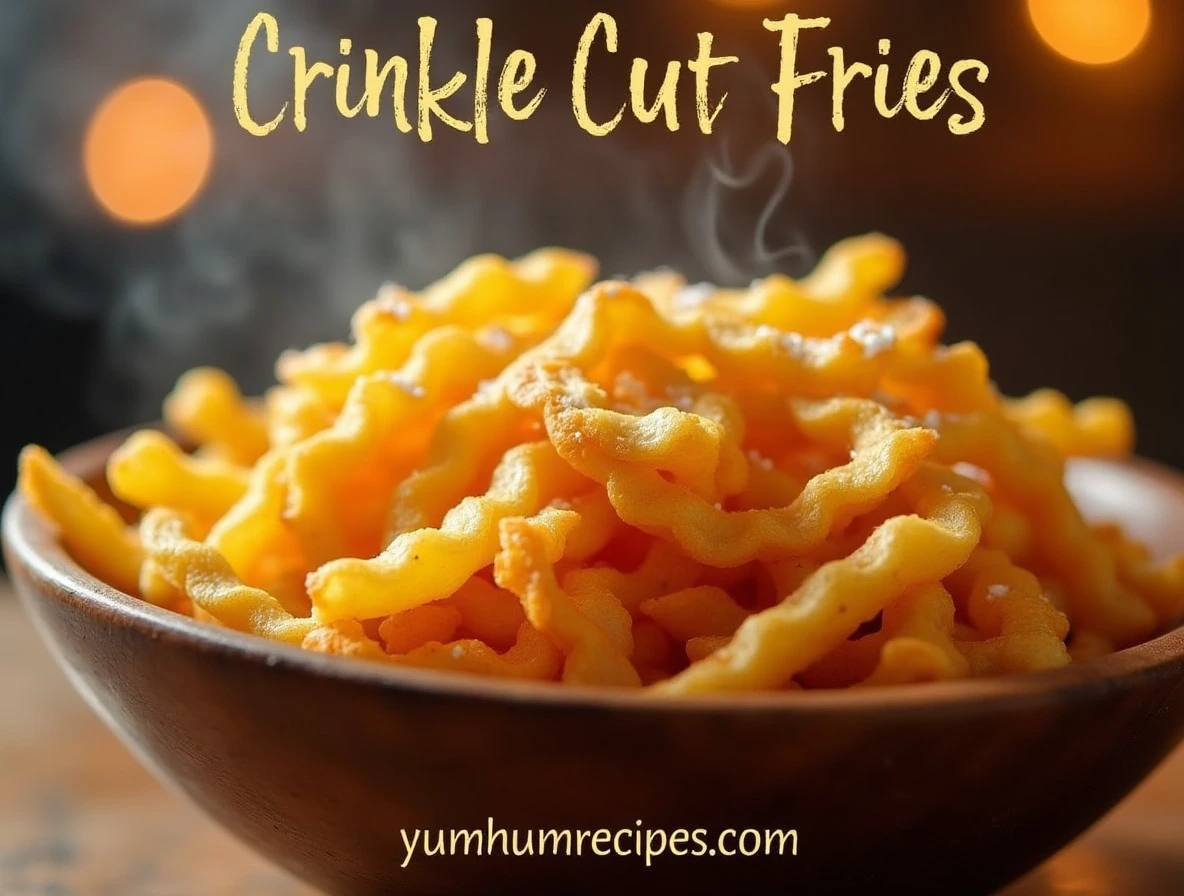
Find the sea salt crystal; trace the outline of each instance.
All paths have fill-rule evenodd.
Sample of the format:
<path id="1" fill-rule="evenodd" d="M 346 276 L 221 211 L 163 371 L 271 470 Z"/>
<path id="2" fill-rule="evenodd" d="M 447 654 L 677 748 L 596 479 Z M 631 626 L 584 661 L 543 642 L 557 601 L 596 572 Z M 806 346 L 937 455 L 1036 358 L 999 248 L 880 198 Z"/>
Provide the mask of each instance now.
<path id="1" fill-rule="evenodd" d="M 374 302 L 380 310 L 399 321 L 403 321 L 410 317 L 412 310 L 412 305 L 403 294 L 401 289 L 393 284 L 385 284 L 380 290 Z"/>
<path id="2" fill-rule="evenodd" d="M 425 397 L 426 392 L 423 386 L 398 375 L 394 375 L 390 377 L 390 381 L 405 392 L 409 396 L 416 399 L 421 399 Z"/>
<path id="3" fill-rule="evenodd" d="M 751 462 L 762 470 L 769 471 L 773 469 L 774 465 L 772 460 L 756 451 L 750 451 L 747 456 Z"/>
<path id="4" fill-rule="evenodd" d="M 512 336 L 504 327 L 492 327 L 484 332 L 481 337 L 481 341 L 489 348 L 497 352 L 504 352 L 508 351 L 513 347 L 514 341 Z"/>
<path id="5" fill-rule="evenodd" d="M 692 310 L 698 308 L 708 301 L 717 290 L 716 285 L 706 282 L 702 282 L 683 287 L 675 293 L 673 300 L 674 307 L 681 310 Z"/>
<path id="6" fill-rule="evenodd" d="M 1010 588 L 1005 584 L 993 584 L 988 587 L 987 592 L 988 599 L 995 600 L 1005 597 L 1010 593 Z"/>
<path id="7" fill-rule="evenodd" d="M 451 655 L 454 660 L 459 660 L 463 658 L 465 654 L 464 646 L 457 644 L 452 647 Z"/>
<path id="8" fill-rule="evenodd" d="M 613 385 L 615 398 L 639 404 L 644 402 L 648 396 L 648 390 L 645 383 L 629 371 L 623 371 L 615 377 Z"/>
<path id="9" fill-rule="evenodd" d="M 850 337 L 863 346 L 865 358 L 871 358 L 894 348 L 896 344 L 896 336 L 895 329 L 889 325 L 879 325 L 869 321 L 863 321 L 854 325 L 849 331 Z"/>
<path id="10" fill-rule="evenodd" d="M 794 332 L 786 332 L 781 339 L 781 344 L 784 350 L 793 357 L 800 357 L 804 353 L 805 345 L 805 341 L 801 334 Z"/>

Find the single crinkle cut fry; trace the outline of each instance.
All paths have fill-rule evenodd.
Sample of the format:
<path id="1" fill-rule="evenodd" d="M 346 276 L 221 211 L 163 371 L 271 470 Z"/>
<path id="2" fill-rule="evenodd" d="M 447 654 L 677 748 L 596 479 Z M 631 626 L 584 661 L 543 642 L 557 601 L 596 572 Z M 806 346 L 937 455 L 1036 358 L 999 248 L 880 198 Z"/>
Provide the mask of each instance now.
<path id="1" fill-rule="evenodd" d="M 1069 632 L 1069 619 L 1048 600 L 1040 581 L 1030 572 L 1014 565 L 1003 551 L 979 546 L 972 554 L 965 565 L 951 576 L 948 582 L 970 622 L 985 638 L 960 645 L 970 663 L 972 675 L 984 675 L 1031 671 L 1062 666 L 1071 661 L 1064 642 Z"/>
<path id="2" fill-rule="evenodd" d="M 695 315 L 723 315 L 749 324 L 770 326 L 812 337 L 828 337 L 850 327 L 866 317 L 883 294 L 900 280 L 904 272 L 905 256 L 903 248 L 897 241 L 880 234 L 869 234 L 841 241 L 828 250 L 811 273 L 798 281 L 779 273 L 756 281 L 747 289 L 721 289 L 710 284 L 687 284 L 682 278 L 669 272 L 651 272 L 636 278 L 635 284 L 653 298 L 668 316 Z"/>
<path id="3" fill-rule="evenodd" d="M 824 655 L 831 646 L 851 636 L 861 624 L 911 588 L 937 582 L 963 565 L 980 538 L 982 520 L 989 514 L 989 500 L 975 483 L 927 463 L 902 487 L 918 513 L 893 518 L 883 523 L 861 547 L 848 557 L 825 564 L 806 579 L 798 590 L 777 605 L 747 618 L 729 644 L 665 682 L 651 688 L 654 693 L 683 694 L 778 688 Z"/>
<path id="4" fill-rule="evenodd" d="M 883 612 L 879 660 L 872 672 L 860 682 L 860 686 L 876 686 L 913 683 L 966 677 L 971 672 L 971 665 L 959 649 L 955 639 L 955 604 L 948 591 L 939 584 L 933 583 L 911 590 L 889 604 Z"/>
<path id="5" fill-rule="evenodd" d="M 245 495 L 249 484 L 250 470 L 218 457 L 197 457 L 188 455 L 164 433 L 152 430 L 141 430 L 131 435 L 109 458 L 106 469 L 108 483 L 116 497 L 138 508 L 165 507 L 185 514 L 198 522 L 203 533 Z"/>
<path id="6" fill-rule="evenodd" d="M 1065 457 L 1127 457 L 1134 451 L 1135 429 L 1133 417 L 1126 403 L 1114 398 L 1098 397 L 1087 399 L 1075 405 L 1062 393 L 1051 389 L 1041 389 L 1021 398 L 1009 399 L 1004 402 L 1004 413 L 1008 420 L 1019 427 L 1029 437 L 1048 441 Z"/>
<path id="7" fill-rule="evenodd" d="M 207 453 L 239 465 L 250 466 L 269 449 L 268 421 L 264 410 L 244 398 L 233 379 L 226 372 L 213 368 L 204 367 L 192 370 L 181 377 L 164 403 L 164 419 L 180 434 Z"/>
<path id="8" fill-rule="evenodd" d="M 653 620 L 676 640 L 686 642 L 695 638 L 711 636 L 732 636 L 748 616 L 748 612 L 735 601 L 728 592 L 721 588 L 712 586 L 698 586 L 677 591 L 642 602 L 640 609 L 643 614 Z"/>
<path id="9" fill-rule="evenodd" d="M 336 417 L 336 411 L 324 403 L 318 394 L 309 389 L 293 386 L 273 386 L 265 393 L 264 402 L 266 410 L 269 442 L 273 448 L 289 447 L 331 426 Z"/>
<path id="10" fill-rule="evenodd" d="M 184 518 L 172 511 L 156 508 L 144 516 L 139 527 L 145 552 L 165 579 L 176 588 L 182 591 L 198 606 L 229 628 L 292 644 L 299 645 L 315 626 L 313 620 L 293 617 L 273 596 L 262 590 L 245 585 L 235 576 L 228 562 L 214 548 L 188 538 Z"/>
<path id="11" fill-rule="evenodd" d="M 287 570 L 290 575 L 299 575 L 299 592 L 303 595 L 303 580 L 307 565 L 298 539 L 282 519 L 287 492 L 284 476 L 285 455 L 279 451 L 269 453 L 253 468 L 247 492 L 214 525 L 205 539 L 206 544 L 227 560 L 239 580 L 256 587 L 265 587 L 279 569 Z"/>
<path id="12" fill-rule="evenodd" d="M 539 412 L 545 420 L 548 436 L 562 457 L 573 467 L 598 482 L 606 482 L 614 470 L 624 466 L 660 470 L 698 494 L 712 498 L 738 490 L 742 487 L 746 469 L 737 438 L 730 438 L 725 426 L 703 414 L 682 411 L 673 407 L 662 407 L 640 416 L 593 406 L 608 401 L 605 392 L 583 379 L 579 371 L 563 362 L 541 362 L 522 368 L 509 388 L 513 400 L 525 408 Z M 722 416 L 728 412 L 719 407 Z"/>
<path id="13" fill-rule="evenodd" d="M 854 517 L 873 508 L 919 467 L 935 442 L 934 432 L 919 426 L 908 427 L 872 401 L 836 398 L 825 403 L 799 402 L 794 409 L 799 426 L 809 435 L 821 441 L 840 441 L 854 453 L 850 462 L 812 477 L 793 501 L 784 507 L 732 512 L 704 500 L 649 470 L 627 468 L 614 472 L 607 483 L 609 496 L 624 521 L 646 532 L 672 539 L 695 560 L 710 566 L 737 566 L 757 559 L 772 561 L 808 554 Z"/>
<path id="14" fill-rule="evenodd" d="M 500 548 L 495 563 L 495 578 L 500 586 L 517 594 L 531 624 L 562 652 L 565 657 L 562 678 L 566 683 L 638 688 L 641 683 L 638 673 L 607 632 L 581 611 L 573 600 L 558 586 L 547 550 L 547 537 L 527 520 L 510 518 L 502 521 L 500 528 Z"/>
<path id="15" fill-rule="evenodd" d="M 553 561 L 562 555 L 565 538 L 579 522 L 578 512 L 547 507 L 554 498 L 586 490 L 590 483 L 560 459 L 548 441 L 520 445 L 507 452 L 485 496 L 466 498 L 449 512 L 438 529 L 420 529 L 397 536 L 382 553 L 371 559 L 337 559 L 326 564 L 308 575 L 308 590 L 318 621 L 385 616 L 449 596 L 474 574 L 492 563 L 498 548 L 498 524 L 507 517 L 534 516 L 547 533 L 546 543 Z"/>
<path id="16" fill-rule="evenodd" d="M 500 654 L 480 640 L 462 640 L 449 643 L 429 642 L 405 654 L 389 657 L 392 662 L 410 667 L 466 673 L 499 678 L 546 681 L 555 680 L 564 661 L 560 651 L 528 622 L 524 622 L 519 628 L 515 642 L 505 653 Z"/>
<path id="17" fill-rule="evenodd" d="M 515 642 L 520 627 L 526 618 L 516 594 L 497 587 L 490 581 L 479 576 L 474 576 L 466 582 L 446 601 L 460 613 L 461 627 L 466 633 L 500 651 L 508 649 Z"/>
<path id="18" fill-rule="evenodd" d="M 451 640 L 462 623 L 462 614 L 453 606 L 441 602 L 416 607 L 388 617 L 381 622 L 378 631 L 385 651 L 392 654 L 406 653 L 429 642 L 445 642 Z"/>
<path id="19" fill-rule="evenodd" d="M 423 528 L 439 528 L 446 514 L 476 487 L 483 471 L 521 442 L 537 439 L 538 433 L 531 437 L 522 411 L 510 404 L 502 392 L 490 389 L 481 392 L 448 410 L 437 426 L 427 451 L 418 468 L 409 474 L 396 488 L 388 516 L 386 536 L 388 541 L 398 535 Z"/>
<path id="20" fill-rule="evenodd" d="M 39 446 L 28 446 L 21 453 L 19 461 L 18 488 L 22 496 L 41 516 L 52 524 L 62 545 L 78 564 L 113 587 L 129 594 L 138 594 L 139 575 L 144 556 L 138 538 L 112 506 L 105 504 L 87 484 L 61 467 L 49 453 Z"/>
<path id="21" fill-rule="evenodd" d="M 304 636 L 300 645 L 305 649 L 315 652 L 339 656 L 382 662 L 391 662 L 390 658 L 378 643 L 369 638 L 362 624 L 355 620 L 344 620 L 336 622 L 312 626 Z"/>

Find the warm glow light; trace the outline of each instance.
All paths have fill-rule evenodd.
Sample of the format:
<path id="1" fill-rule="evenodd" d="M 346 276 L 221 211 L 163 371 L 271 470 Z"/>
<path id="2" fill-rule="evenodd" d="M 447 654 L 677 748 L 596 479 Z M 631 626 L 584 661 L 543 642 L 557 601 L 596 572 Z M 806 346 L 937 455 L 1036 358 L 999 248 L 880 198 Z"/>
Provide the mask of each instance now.
<path id="1" fill-rule="evenodd" d="M 1150 0 L 1028 0 L 1029 14 L 1037 32 L 1049 46 L 1069 59 L 1082 63 L 1099 65 L 1116 62 L 1129 56 L 1139 48 L 1150 29 L 1151 17 Z"/>
<path id="2" fill-rule="evenodd" d="M 191 203 L 203 186 L 211 166 L 213 154 L 213 135 L 207 114 L 195 96 L 181 84 L 162 78 L 142 78 L 123 84 L 105 98 L 89 124 L 84 143 L 84 166 L 88 183 L 98 202 L 115 218 L 132 224 L 156 224 L 173 217 Z"/>

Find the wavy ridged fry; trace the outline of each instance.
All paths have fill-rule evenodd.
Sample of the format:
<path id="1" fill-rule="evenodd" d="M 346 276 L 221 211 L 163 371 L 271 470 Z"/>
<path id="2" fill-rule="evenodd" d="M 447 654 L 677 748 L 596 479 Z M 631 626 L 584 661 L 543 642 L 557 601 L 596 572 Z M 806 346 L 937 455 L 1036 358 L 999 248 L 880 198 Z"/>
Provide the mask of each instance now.
<path id="1" fill-rule="evenodd" d="M 115 496 L 129 504 L 141 509 L 163 507 L 181 512 L 195 519 L 204 532 L 247 492 L 251 471 L 219 457 L 198 457 L 188 455 L 164 433 L 152 430 L 142 430 L 133 434 L 111 454 L 106 467 L 107 480 Z"/>
<path id="2" fill-rule="evenodd" d="M 368 637 L 361 623 L 355 620 L 344 620 L 336 622 L 312 627 L 305 636 L 301 644 L 304 649 L 325 654 L 372 661 L 391 662 L 392 658 L 387 655 L 380 645 Z"/>
<path id="3" fill-rule="evenodd" d="M 305 565 L 298 538 L 281 520 L 287 492 L 283 476 L 285 460 L 284 454 L 273 452 L 261 459 L 252 472 L 247 491 L 212 528 L 205 539 L 205 543 L 226 559 L 238 577 L 249 584 L 260 586 L 259 570 L 262 558 L 289 557 L 293 566 Z"/>
<path id="4" fill-rule="evenodd" d="M 927 298 L 892 295 L 907 260 L 901 244 L 877 233 L 839 242 L 800 280 L 776 274 L 740 290 L 693 283 L 668 270 L 589 287 L 596 262 L 577 252 L 547 248 L 514 261 L 492 255 L 474 257 L 419 293 L 388 285 L 353 314 L 350 340 L 284 353 L 262 402 L 245 398 L 228 374 L 204 367 L 182 377 L 164 407 L 181 444 L 151 430 L 131 437 L 108 461 L 110 491 L 143 511 L 142 535 L 37 447 L 21 455 L 19 490 L 81 564 L 113 585 L 193 618 L 303 645 L 308 650 L 396 665 L 500 677 L 649 689 L 675 695 L 755 689 L 866 687 L 1050 668 L 1126 647 L 1184 618 L 1184 556 L 1161 563 L 1114 525 L 1087 526 L 1063 482 L 1068 456 L 1125 457 L 1135 444 L 1130 410 L 1111 398 L 1074 403 L 1053 389 L 1005 399 L 992 384 L 987 358 L 975 343 L 941 344 L 946 315 Z"/>
<path id="5" fill-rule="evenodd" d="M 484 347 L 468 333 L 456 327 L 441 327 L 425 335 L 415 346 L 408 361 L 395 373 L 382 372 L 361 376 L 355 381 L 341 413 L 331 427 L 292 447 L 287 457 L 288 494 L 283 516 L 300 538 L 310 564 L 319 565 L 343 556 L 371 556 L 382 548 L 390 501 L 397 483 L 414 465 L 415 460 L 425 450 L 432 426 L 445 407 L 470 394 L 480 380 L 499 371 L 507 358 Z"/>
<path id="6" fill-rule="evenodd" d="M 612 594 L 630 614 L 636 614 L 644 601 L 669 592 L 689 587 L 697 582 L 703 571 L 701 567 L 684 556 L 674 547 L 660 540 L 652 544 L 638 568 L 627 572 L 608 566 L 574 569 L 564 575 L 562 581 L 563 590 L 570 594 L 578 593 L 605 592 Z"/>
<path id="7" fill-rule="evenodd" d="M 381 622 L 378 631 L 386 652 L 392 654 L 405 654 L 430 642 L 449 642 L 455 635 L 462 622 L 461 612 L 453 606 L 441 602 L 416 607 L 388 617 Z"/>
<path id="8" fill-rule="evenodd" d="M 928 411 L 957 414 L 993 409 L 999 405 L 1000 399 L 990 380 L 988 360 L 975 343 L 964 342 L 947 347 L 938 347 L 930 352 L 902 352 L 895 358 L 882 383 L 888 392 L 904 397 L 917 413 Z"/>
<path id="9" fill-rule="evenodd" d="M 325 404 L 315 392 L 304 388 L 289 386 L 276 386 L 267 391 L 264 400 L 267 411 L 268 435 L 271 446 L 275 448 L 286 448 L 302 441 L 331 426 L 336 416 L 336 411 Z"/>
<path id="10" fill-rule="evenodd" d="M 1004 413 L 1007 419 L 1026 433 L 1029 437 L 1049 441 L 1064 457 L 1127 457 L 1134 451 L 1135 429 L 1132 415 L 1126 404 L 1116 399 L 1100 397 L 1088 399 L 1075 405 L 1062 393 L 1051 389 L 1040 389 L 1024 397 L 1004 400 Z"/>
<path id="11" fill-rule="evenodd" d="M 564 361 L 542 361 L 521 369 L 509 386 L 512 400 L 523 409 L 535 411 L 545 419 L 548 436 L 562 457 L 575 468 L 596 481 L 606 482 L 614 470 L 627 465 L 663 471 L 698 494 L 714 496 L 734 491 L 742 485 L 745 469 L 738 438 L 730 436 L 724 426 L 704 415 L 665 406 L 639 417 L 594 406 L 607 402 L 607 395 L 582 377 L 578 370 Z M 710 409 L 720 416 L 735 419 L 739 415 L 717 403 Z"/>
<path id="12" fill-rule="evenodd" d="M 657 272 L 638 278 L 638 285 L 655 296 L 670 315 L 695 311 L 707 316 L 722 315 L 795 332 L 808 337 L 828 337 L 866 318 L 884 292 L 899 282 L 904 273 L 905 257 L 903 248 L 897 241 L 880 234 L 868 234 L 841 241 L 830 248 L 809 275 L 797 281 L 779 273 L 756 281 L 745 291 L 711 288 L 705 284 L 686 287 L 684 281 Z"/>
<path id="13" fill-rule="evenodd" d="M 955 644 L 955 608 L 953 600 L 944 587 L 935 583 L 919 587 L 903 595 L 885 607 L 880 637 L 883 641 L 877 666 L 859 685 L 864 686 L 903 684 L 965 677 L 970 673 L 971 665 Z"/>
<path id="14" fill-rule="evenodd" d="M 448 643 L 428 643 L 406 654 L 388 658 L 395 663 L 417 668 L 467 673 L 499 678 L 546 681 L 555 679 L 563 664 L 563 656 L 555 646 L 528 623 L 523 623 L 519 628 L 516 642 L 503 654 L 499 654 L 480 640 L 465 640 Z"/>
<path id="15" fill-rule="evenodd" d="M 1168 627 L 1174 626 L 1184 620 L 1184 556 L 1178 556 L 1158 563 L 1153 560 L 1147 548 L 1128 539 L 1119 527 L 1111 525 L 1094 526 L 1094 531 L 1101 540 L 1106 543 L 1116 562 L 1122 581 L 1141 595 L 1152 607 L 1161 626 Z"/>
<path id="16" fill-rule="evenodd" d="M 449 410 L 438 425 L 426 455 L 418 470 L 411 473 L 397 488 L 388 517 L 387 539 L 425 527 L 438 527 L 449 510 L 470 493 L 483 469 L 495 458 L 499 458 L 516 445 L 527 439 L 528 432 L 522 421 L 522 413 L 502 396 L 489 389 Z"/>
<path id="17" fill-rule="evenodd" d="M 467 581 L 448 599 L 448 603 L 456 608 L 460 614 L 463 628 L 477 639 L 487 643 L 496 650 L 505 650 L 514 644 L 520 627 L 525 621 L 525 615 L 517 596 L 476 575 Z"/>
<path id="18" fill-rule="evenodd" d="M 919 515 L 894 517 L 881 525 L 865 543 L 849 557 L 823 565 L 778 606 L 748 617 L 727 646 L 652 689 L 655 693 L 686 694 L 780 687 L 827 652 L 828 646 L 849 637 L 861 624 L 909 589 L 941 580 L 965 563 L 978 540 L 982 521 L 989 514 L 989 502 L 978 486 L 939 467 L 927 463 L 902 487 Z"/>
<path id="19" fill-rule="evenodd" d="M 273 596 L 262 590 L 245 585 L 235 575 L 228 562 L 212 548 L 187 537 L 184 519 L 173 511 L 153 509 L 141 520 L 140 533 L 145 552 L 162 576 L 204 610 L 227 627 L 299 646 L 315 626 L 314 620 L 294 618 Z"/>
<path id="20" fill-rule="evenodd" d="M 735 601 L 727 591 L 715 586 L 699 586 L 677 591 L 642 602 L 640 609 L 641 613 L 653 620 L 677 641 L 686 642 L 695 638 L 709 636 L 732 636 L 748 616 L 748 612 Z"/>
<path id="21" fill-rule="evenodd" d="M 570 509 L 578 515 L 578 521 L 567 536 L 564 557 L 568 561 L 586 561 L 604 549 L 621 528 L 620 521 L 602 488 L 574 496 L 565 502 L 560 501 L 554 503 L 558 509 Z"/>
<path id="22" fill-rule="evenodd" d="M 1113 560 L 1083 520 L 1063 482 L 1063 464 L 1056 455 L 1038 445 L 1026 441 L 996 413 L 987 412 L 944 419 L 934 457 L 948 463 L 969 462 L 987 471 L 1007 500 L 1024 511 L 1033 524 L 1036 549 L 1066 586 L 1069 615 L 1074 624 L 1091 630 L 1107 632 L 1122 647 L 1143 639 L 1155 628 L 1155 614 L 1139 596 L 1120 584 Z"/>
<path id="23" fill-rule="evenodd" d="M 84 568 L 113 587 L 133 595 L 138 593 L 139 575 L 144 556 L 135 531 L 129 528 L 113 507 L 108 505 L 84 482 L 61 467 L 49 453 L 39 446 L 28 446 L 22 450 L 19 460 L 19 488 L 22 496 L 36 512 L 53 525 L 64 548 Z"/>
<path id="24" fill-rule="evenodd" d="M 504 316 L 537 316 L 552 327 L 590 282 L 597 266 L 589 256 L 557 249 L 542 249 L 514 262 L 492 255 L 474 257 L 418 296 L 395 286 L 387 287 L 374 300 L 363 305 L 354 316 L 352 327 L 355 343 L 351 348 L 338 344 L 316 346 L 303 352 L 286 352 L 277 363 L 278 378 L 286 384 L 303 386 L 317 393 L 330 407 L 342 406 L 356 378 L 383 370 L 394 370 L 405 363 L 415 343 L 428 332 L 443 324 L 478 330 L 488 325 L 492 308 Z"/>
<path id="25" fill-rule="evenodd" d="M 628 346 L 645 346 L 670 360 L 702 355 L 727 381 L 751 389 L 761 384 L 774 385 L 792 394 L 822 398 L 838 394 L 865 395 L 873 388 L 894 357 L 891 342 L 868 328 L 842 332 L 825 339 L 804 338 L 797 333 L 766 326 L 743 326 L 734 322 L 695 318 L 674 321 L 664 318 L 645 294 L 625 282 L 602 283 L 580 297 L 572 312 L 548 339 L 519 358 L 523 365 L 543 359 L 560 360 L 584 369 Z"/>
<path id="26" fill-rule="evenodd" d="M 852 446 L 853 460 L 810 479 L 795 500 L 785 507 L 762 510 L 731 512 L 718 508 L 652 472 L 633 468 L 614 472 L 608 483 L 609 498 L 624 521 L 652 534 L 673 539 L 693 559 L 712 566 L 737 566 L 757 559 L 772 561 L 807 554 L 818 547 L 833 531 L 875 506 L 918 468 L 936 440 L 932 431 L 919 427 L 909 428 L 873 402 L 851 399 L 836 399 L 820 403 L 798 402 L 794 410 L 799 425 L 809 436 L 821 441 L 841 440 Z"/>
<path id="27" fill-rule="evenodd" d="M 535 515 L 548 532 L 548 547 L 553 560 L 561 556 L 564 539 L 578 521 L 576 512 L 546 508 L 548 503 L 558 497 L 586 490 L 590 483 L 563 462 L 548 441 L 518 446 L 506 454 L 488 491 L 482 497 L 466 498 L 446 515 L 439 529 L 420 529 L 397 536 L 379 556 L 368 560 L 348 558 L 331 561 L 309 574 L 307 587 L 318 621 L 333 621 L 353 616 L 364 618 L 386 616 L 451 595 L 476 572 L 492 563 L 498 548 L 498 524 L 509 517 Z"/>
<path id="28" fill-rule="evenodd" d="M 1030 671 L 1067 665 L 1071 659 L 1063 642 L 1069 630 L 1069 620 L 1046 599 L 1040 581 L 1028 571 L 1015 566 L 1003 551 L 979 547 L 971 556 L 965 565 L 950 577 L 949 582 L 974 627 L 985 636 L 985 640 L 959 645 L 970 662 L 973 675 L 983 675 Z"/>
<path id="29" fill-rule="evenodd" d="M 252 466 L 269 448 L 267 419 L 261 409 L 246 401 L 232 378 L 223 371 L 209 367 L 193 369 L 182 376 L 164 402 L 164 419 L 180 434 L 207 452 L 242 466 Z"/>
<path id="30" fill-rule="evenodd" d="M 525 519 L 505 519 L 500 526 L 500 548 L 495 563 L 495 579 L 500 586 L 518 595 L 529 622 L 564 654 L 562 680 L 568 683 L 625 687 L 639 687 L 641 682 L 635 669 L 607 632 L 581 611 L 577 604 L 558 586 L 547 548 L 547 538 Z"/>

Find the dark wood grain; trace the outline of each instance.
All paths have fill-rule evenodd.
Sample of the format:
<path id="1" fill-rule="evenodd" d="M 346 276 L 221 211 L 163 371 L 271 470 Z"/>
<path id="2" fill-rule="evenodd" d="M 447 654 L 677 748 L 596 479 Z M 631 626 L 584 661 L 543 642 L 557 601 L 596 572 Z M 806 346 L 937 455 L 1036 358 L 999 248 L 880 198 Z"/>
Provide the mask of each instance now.
<path id="1" fill-rule="evenodd" d="M 243 841 L 300 876 L 334 893 L 598 892 L 639 881 L 658 892 L 859 893 L 907 888 L 912 894 L 987 894 L 1061 848 L 1128 794 L 1184 735 L 1184 631 L 1087 666 L 1033 676 L 857 694 L 817 694 L 640 706 L 632 699 L 550 688 L 517 687 L 393 670 L 276 647 L 172 617 L 89 581 L 59 555 L 34 522 L 10 511 L 6 533 L 10 568 L 35 619 L 81 690 L 146 761 Z M 85 742 L 80 713 L 63 729 L 52 728 L 24 748 L 39 777 L 23 771 L 14 782 L 33 824 L 10 864 L 28 875 L 56 867 L 73 874 L 84 851 L 97 863 L 114 862 L 112 892 L 129 892 L 127 881 L 223 874 L 223 883 L 193 892 L 266 892 L 277 876 L 240 885 L 242 852 L 202 854 L 202 834 L 172 833 L 162 814 L 119 849 L 81 845 L 75 794 L 104 791 L 89 837 L 119 838 L 134 800 L 106 766 L 119 751 Z M 446 857 L 403 864 L 399 828 L 482 828 L 490 815 L 507 829 L 620 827 L 642 818 L 650 828 L 798 827 L 803 842 L 798 858 L 664 859 L 644 870 L 637 858 Z M 1140 493 L 1138 512 L 1180 515 L 1184 488 L 1172 478 Z M 1115 854 L 1155 873 L 1156 842 L 1141 832 Z M 1055 865 L 1025 886 L 1062 886 L 1092 860 L 1068 853 L 1070 865 Z M 51 701 L 35 696 L 25 709 L 25 729 L 44 723 Z M 1147 471 L 1099 472 L 1111 488 Z M 22 670 L 16 698 L 30 699 L 34 680 Z M 195 869 L 163 865 L 194 850 Z"/>
<path id="2" fill-rule="evenodd" d="M 57 669 L 4 582 L 0 583 L 0 757 L 0 893 L 48 896 L 207 896 L 314 896 L 316 891 L 290 878 L 241 845 L 181 797 L 156 781 L 86 706 Z M 1177 891 L 1184 882 L 1184 751 L 1180 750 L 1099 825 L 1000 896 L 1081 896 L 1087 894 L 1154 896 Z"/>

